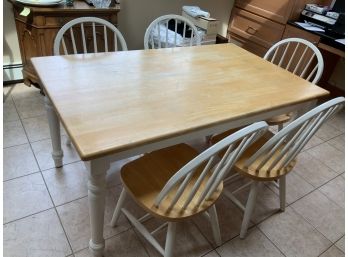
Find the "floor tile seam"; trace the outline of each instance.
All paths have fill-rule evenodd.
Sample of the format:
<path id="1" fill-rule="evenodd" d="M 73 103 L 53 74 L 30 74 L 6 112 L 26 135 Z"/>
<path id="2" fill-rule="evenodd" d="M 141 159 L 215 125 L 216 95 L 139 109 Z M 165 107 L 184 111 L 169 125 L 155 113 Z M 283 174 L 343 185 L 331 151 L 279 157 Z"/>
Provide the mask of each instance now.
<path id="1" fill-rule="evenodd" d="M 331 146 L 338 150 L 339 151 L 343 153 L 345 153 L 345 151 L 343 151 L 331 143 L 330 142 L 332 139 L 330 140 L 328 140 L 327 143 Z M 341 135 L 338 136 L 334 138 L 333 139 L 334 139 L 340 136 L 343 136 Z"/>
<path id="2" fill-rule="evenodd" d="M 114 235 L 107 237 L 104 238 L 105 241 L 111 239 L 115 237 L 117 237 L 124 233 L 128 232 L 134 228 L 131 226 L 125 230 L 121 231 L 118 233 Z M 85 250 L 89 250 L 89 246 L 83 248 L 72 252 L 73 255 L 75 255 Z M 136 234 L 134 230 L 133 229 L 133 233 Z M 141 241 L 138 239 L 137 237 L 138 241 Z M 150 257 L 150 255 L 148 256 Z"/>
<path id="3" fill-rule="evenodd" d="M 73 253 L 73 250 L 70 242 L 65 229 L 62 222 L 54 203 L 53 199 L 46 182 L 42 173 L 40 169 L 40 174 L 42 179 L 44 183 L 48 194 L 50 198 L 54 209 L 60 224 L 64 234 L 69 246 L 71 253 Z M 34 155 L 35 160 L 39 168 L 40 168 L 39 163 L 34 153 L 34 151 L 31 144 L 29 144 L 33 155 Z M 25 129 L 24 129 L 27 137 L 29 140 L 27 133 Z M 23 128 L 24 126 L 22 120 L 21 121 Z"/>
<path id="4" fill-rule="evenodd" d="M 288 257 L 287 256 L 273 241 L 266 235 L 267 234 L 263 232 L 259 226 L 259 224 L 257 224 L 256 227 L 260 233 L 264 235 L 271 243 L 284 257 Z"/>
<path id="5" fill-rule="evenodd" d="M 37 171 L 23 175 L 21 175 L 17 177 L 12 178 L 4 180 L 3 179 L 3 183 L 11 181 L 25 177 L 35 174 L 37 174 L 41 172 L 40 170 L 38 171 Z"/>
<path id="6" fill-rule="evenodd" d="M 73 161 L 68 163 L 64 163 L 63 161 L 63 165 L 60 167 L 59 168 L 53 167 L 45 169 L 41 169 L 39 166 L 39 168 L 41 172 L 47 172 L 54 169 L 58 169 L 63 167 L 63 166 L 72 164 L 77 163 L 82 161 L 80 160 L 76 160 L 78 161 Z M 63 151 L 63 157 L 62 157 L 64 160 L 64 153 Z"/>
<path id="7" fill-rule="evenodd" d="M 345 133 L 340 130 L 342 129 L 339 129 L 336 127 L 330 124 L 332 123 L 330 121 L 334 118 L 338 116 L 335 115 L 334 117 L 330 118 L 331 119 L 327 121 L 326 124 L 330 126 L 330 127 L 335 129 L 343 133 Z M 345 121 L 345 118 L 344 119 Z"/>
<path id="8" fill-rule="evenodd" d="M 211 248 L 215 250 L 217 247 L 211 242 L 210 241 L 201 230 L 199 226 L 192 220 L 188 221 L 194 226 L 196 227 L 196 228 L 206 241 L 207 241 Z M 209 223 L 209 228 L 211 231 L 211 226 Z M 203 216 L 203 213 L 200 214 Z M 221 231 L 220 229 L 220 233 L 221 235 Z M 203 257 L 205 255 L 204 253 Z"/>
<path id="9" fill-rule="evenodd" d="M 298 212 L 297 212 L 295 208 L 292 207 L 292 210 L 308 223 L 311 227 L 313 227 L 315 231 L 322 235 L 325 239 L 327 239 L 330 243 L 331 244 L 329 248 L 333 245 L 335 244 L 320 231 L 318 230 L 316 226 L 311 223 L 311 222 Z M 323 252 L 320 254 L 319 254 L 320 256 Z M 341 235 L 340 238 L 342 237 Z"/>
<path id="10" fill-rule="evenodd" d="M 14 222 L 16 222 L 29 217 L 32 216 L 39 214 L 52 209 L 54 208 L 53 204 L 52 207 L 38 211 L 39 212 L 35 212 L 30 214 L 16 219 L 3 223 L 3 226 L 6 225 L 10 224 Z"/>
<path id="11" fill-rule="evenodd" d="M 301 197 L 290 204 L 287 205 L 290 206 L 297 202 L 298 201 L 312 193 L 316 190 L 319 190 L 319 189 L 333 180 L 339 177 L 343 173 L 341 173 L 330 179 L 326 182 L 310 191 L 306 194 Z M 322 192 L 320 190 L 320 193 L 321 193 L 329 200 L 339 207 L 342 208 L 341 206 L 340 206 L 335 202 L 329 198 Z M 309 183 L 308 180 L 307 182 Z"/>
<path id="12" fill-rule="evenodd" d="M 213 252 L 218 256 L 221 257 L 221 255 L 214 249 L 210 251 L 206 253 L 205 252 L 202 256 L 201 254 L 200 257 L 204 257 Z"/>
<path id="13" fill-rule="evenodd" d="M 5 149 L 8 149 L 12 147 L 22 146 L 23 145 L 30 144 L 29 140 L 27 137 L 28 142 L 25 143 L 17 144 L 9 146 L 3 147 L 3 151 Z M 24 131 L 24 128 L 23 129 Z"/>

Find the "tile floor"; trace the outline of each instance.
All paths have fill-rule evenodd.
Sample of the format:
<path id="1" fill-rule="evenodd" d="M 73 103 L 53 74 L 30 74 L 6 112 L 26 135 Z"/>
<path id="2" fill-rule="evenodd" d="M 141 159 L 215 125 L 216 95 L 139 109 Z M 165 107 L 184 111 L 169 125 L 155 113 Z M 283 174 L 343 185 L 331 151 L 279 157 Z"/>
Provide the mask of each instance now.
<path id="1" fill-rule="evenodd" d="M 257 208 L 252 218 L 252 223 L 249 235 L 245 240 L 240 240 L 238 236 L 242 216 L 238 209 L 223 197 L 217 203 L 223 242 L 222 246 L 215 248 L 209 226 L 201 216 L 180 226 L 175 256 L 235 257 L 244 256 L 267 257 L 280 256 L 323 257 L 344 256 L 344 112 L 341 112 L 323 127 L 308 144 L 299 156 L 296 168 L 288 177 L 287 208 L 283 214 L 278 212 L 277 190 L 271 185 L 265 185 L 259 195 Z M 42 257 L 46 256 L 61 257 L 67 256 L 86 257 L 91 255 L 87 249 L 90 231 L 87 201 L 86 169 L 73 148 L 64 144 L 64 167 L 55 169 L 50 156 L 50 138 L 43 100 L 37 89 L 18 84 L 4 89 L 4 149 L 3 180 L 4 196 L 4 257 Z M 106 256 L 146 257 L 159 256 L 157 252 L 137 234 L 126 219 L 122 216 L 119 226 L 114 229 L 108 225 L 121 188 L 117 170 L 126 162 L 122 161 L 112 165 L 107 177 L 108 185 L 105 220 Z M 129 200 L 128 204 L 134 214 L 142 215 L 142 210 Z M 239 197 L 245 201 L 248 191 L 242 191 Z M 157 221 L 153 219 L 147 222 L 146 226 L 154 226 Z M 163 242 L 164 232 L 157 236 Z M 63 142 L 66 137 L 62 129 Z"/>

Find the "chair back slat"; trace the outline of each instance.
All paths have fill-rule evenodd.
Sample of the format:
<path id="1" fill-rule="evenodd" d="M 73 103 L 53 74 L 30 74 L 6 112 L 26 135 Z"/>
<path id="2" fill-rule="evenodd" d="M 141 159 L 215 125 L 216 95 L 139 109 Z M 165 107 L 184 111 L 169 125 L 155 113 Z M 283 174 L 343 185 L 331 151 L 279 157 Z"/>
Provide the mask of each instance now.
<path id="1" fill-rule="evenodd" d="M 73 28 L 70 28 L 70 33 L 73 49 L 73 53 L 76 54 L 77 54 L 77 50 L 76 46 L 74 33 Z"/>
<path id="2" fill-rule="evenodd" d="M 315 53 L 313 53 L 310 59 L 307 63 L 305 67 L 300 75 L 301 78 L 303 78 L 305 74 L 306 74 L 308 69 L 310 65 L 314 59 L 315 57 Z"/>
<path id="3" fill-rule="evenodd" d="M 284 51 L 278 64 L 278 66 L 282 66 L 284 60 L 289 48 L 290 44 L 290 42 L 286 44 L 286 49 Z"/>
<path id="4" fill-rule="evenodd" d="M 289 70 L 290 66 L 291 65 L 294 58 L 296 54 L 299 47 L 299 42 L 297 42 L 296 46 L 291 56 L 287 65 L 285 69 L 288 70 Z M 291 42 L 290 41 L 288 45 L 290 45 Z"/>
<path id="5" fill-rule="evenodd" d="M 108 43 L 107 29 L 105 25 L 103 26 L 104 30 L 104 46 L 105 52 L 108 52 L 108 45 L 107 41 Z"/>
<path id="6" fill-rule="evenodd" d="M 105 41 L 99 47 L 104 49 L 106 52 L 110 50 L 115 46 L 115 51 L 117 51 L 117 40 L 120 44 L 120 50 L 127 51 L 127 45 L 121 33 L 114 25 L 107 21 L 96 17 L 82 17 L 70 21 L 63 26 L 58 32 L 54 41 L 54 45 L 53 49 L 54 55 L 60 55 L 61 45 L 63 45 L 63 54 L 73 54 L 93 52 L 98 52 L 98 41 Z"/>
<path id="7" fill-rule="evenodd" d="M 94 53 L 97 53 L 98 52 L 97 45 L 97 36 L 95 26 L 95 22 L 92 22 L 93 35 L 93 39 Z"/>
<path id="8" fill-rule="evenodd" d="M 86 53 L 87 53 L 87 49 L 85 36 L 84 23 L 82 23 L 80 24 L 81 30 L 81 34 L 83 46 L 83 52 Z"/>
<path id="9" fill-rule="evenodd" d="M 305 55 L 308 50 L 308 46 L 306 46 L 303 52 L 302 53 L 302 54 L 298 62 L 297 61 L 297 65 L 296 65 L 294 70 L 293 71 L 294 74 L 297 74 L 297 70 L 299 69 L 301 62 L 302 64 L 302 60 L 303 60 Z"/>
<path id="10" fill-rule="evenodd" d="M 302 78 L 306 78 L 306 80 L 310 81 L 314 84 L 318 82 L 322 74 L 324 66 L 323 58 L 320 52 L 317 47 L 310 42 L 306 40 L 298 38 L 288 38 L 278 42 L 271 47 L 267 52 L 264 57 L 264 59 L 268 60 L 274 64 L 285 69 Z"/>
<path id="11" fill-rule="evenodd" d="M 182 16 L 176 15 L 165 15 L 156 19 L 150 24 L 145 33 L 144 40 L 144 48 L 147 49 L 160 48 L 164 47 L 166 48 L 170 47 L 187 46 L 200 45 L 201 39 L 197 29 L 195 25 L 191 21 L 186 18 Z M 185 34 L 189 34 L 188 30 L 192 33 L 187 38 Z M 179 23 L 180 24 L 180 31 L 179 28 Z M 183 26 L 181 31 L 182 24 Z"/>
<path id="12" fill-rule="evenodd" d="M 168 210 L 179 204 L 179 199 L 181 206 L 178 206 L 183 209 L 193 205 L 197 207 L 207 200 L 216 191 L 217 187 L 221 184 L 225 174 L 230 170 L 232 166 L 239 157 L 246 149 L 249 145 L 257 139 L 269 128 L 265 122 L 258 122 L 247 127 L 231 135 L 212 146 L 200 154 L 188 163 L 172 176 L 168 181 L 156 198 L 154 205 L 159 207 L 162 201 L 171 193 L 175 193 L 169 205 Z M 226 151 L 222 159 L 212 168 L 214 163 L 218 158 L 218 154 L 223 151 Z M 238 146 L 234 148 L 235 142 L 241 142 Z M 186 186 L 190 183 L 191 187 Z M 181 198 L 185 196 L 187 198 Z"/>
<path id="13" fill-rule="evenodd" d="M 344 103 L 344 97 L 340 97 L 331 100 L 313 109 L 292 122 L 272 137 L 244 163 L 246 169 L 251 166 L 257 161 L 261 161 L 257 166 L 256 171 L 260 170 L 263 168 L 267 168 L 267 173 L 271 170 L 279 171 L 287 167 L 296 157 L 307 143 L 323 124 L 326 121 L 343 107 Z"/>

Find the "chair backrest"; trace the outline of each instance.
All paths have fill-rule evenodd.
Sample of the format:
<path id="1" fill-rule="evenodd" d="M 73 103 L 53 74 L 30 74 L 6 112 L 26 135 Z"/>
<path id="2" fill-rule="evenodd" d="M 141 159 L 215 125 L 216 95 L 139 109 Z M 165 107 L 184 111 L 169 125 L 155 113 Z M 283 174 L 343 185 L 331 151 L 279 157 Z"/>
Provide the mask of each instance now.
<path id="1" fill-rule="evenodd" d="M 311 81 L 314 85 L 318 82 L 321 77 L 324 67 L 324 63 L 323 58 L 319 50 L 315 45 L 308 41 L 300 38 L 288 38 L 278 42 L 271 47 L 266 53 L 263 58 L 305 79 Z"/>
<path id="2" fill-rule="evenodd" d="M 217 143 L 206 150 L 189 162 L 171 177 L 158 195 L 155 201 L 155 206 L 159 207 L 163 199 L 173 190 L 175 196 L 174 196 L 169 205 L 168 210 L 175 206 L 179 199 L 183 194 L 188 184 L 191 183 L 190 191 L 185 193 L 185 199 L 181 199 L 181 203 L 185 203 L 179 207 L 185 210 L 195 197 L 194 207 L 198 207 L 211 197 L 230 170 L 232 166 L 249 145 L 259 138 L 267 130 L 268 126 L 266 122 L 257 122 L 236 132 Z M 219 159 L 218 154 L 224 151 L 226 151 L 221 159 L 217 161 Z"/>
<path id="3" fill-rule="evenodd" d="M 64 55 L 71 54 L 86 53 L 90 52 L 91 53 L 117 51 L 120 49 L 124 51 L 127 50 L 127 45 L 121 33 L 114 25 L 107 21 L 96 17 L 82 17 L 70 21 L 63 26 L 58 32 L 54 41 L 54 55 L 61 55 L 61 49 Z"/>
<path id="4" fill-rule="evenodd" d="M 257 161 L 256 171 L 266 168 L 268 173 L 272 170 L 279 171 L 285 168 L 294 160 L 297 155 L 311 138 L 318 130 L 322 124 L 340 110 L 344 104 L 344 97 L 338 97 L 322 104 L 311 110 L 292 122 L 272 137 L 256 152 L 244 163 L 245 168 L 252 166 L 255 161 Z"/>
<path id="5" fill-rule="evenodd" d="M 200 45 L 201 39 L 197 29 L 195 25 L 191 21 L 184 17 L 179 15 L 170 14 L 162 16 L 156 19 L 150 24 L 146 30 L 144 38 L 144 49 L 155 48 L 164 48 L 181 46 L 185 46 Z M 179 33 L 180 27 L 182 29 L 183 37 Z"/>

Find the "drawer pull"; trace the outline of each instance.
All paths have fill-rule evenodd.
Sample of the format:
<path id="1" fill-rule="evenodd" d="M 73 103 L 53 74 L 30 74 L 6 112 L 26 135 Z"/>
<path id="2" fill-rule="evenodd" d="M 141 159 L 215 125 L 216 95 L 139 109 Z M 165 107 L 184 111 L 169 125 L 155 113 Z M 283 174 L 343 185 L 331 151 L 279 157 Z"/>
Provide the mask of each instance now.
<path id="1" fill-rule="evenodd" d="M 246 31 L 246 32 L 250 34 L 255 34 L 253 33 L 257 32 L 257 29 L 254 28 L 250 26 L 249 25 Z"/>

